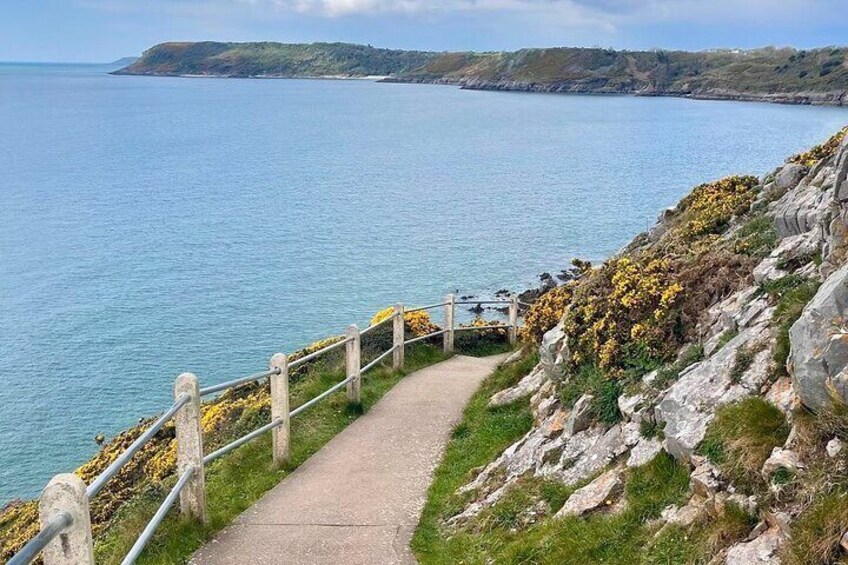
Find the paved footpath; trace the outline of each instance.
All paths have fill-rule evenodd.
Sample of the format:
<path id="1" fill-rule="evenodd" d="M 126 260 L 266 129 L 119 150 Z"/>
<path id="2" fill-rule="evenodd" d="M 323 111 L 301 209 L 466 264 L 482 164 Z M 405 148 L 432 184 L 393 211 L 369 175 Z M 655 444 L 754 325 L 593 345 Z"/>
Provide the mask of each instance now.
<path id="1" fill-rule="evenodd" d="M 406 376 L 366 414 L 351 424 L 195 554 L 191 563 L 197 565 L 267 564 L 304 565 L 382 565 L 415 563 L 409 544 L 423 507 L 434 470 L 440 460 L 452 429 L 460 419 L 464 407 L 481 382 L 506 356 L 500 355 L 486 358 L 458 356 Z"/>

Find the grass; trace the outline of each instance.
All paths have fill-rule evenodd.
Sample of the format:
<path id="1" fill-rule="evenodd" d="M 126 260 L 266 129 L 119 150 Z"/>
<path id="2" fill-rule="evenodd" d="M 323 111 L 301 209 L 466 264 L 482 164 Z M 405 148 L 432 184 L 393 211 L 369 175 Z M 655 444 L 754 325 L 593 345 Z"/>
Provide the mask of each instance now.
<path id="1" fill-rule="evenodd" d="M 555 519 L 551 517 L 565 502 L 574 489 L 552 480 L 525 477 L 519 480 L 498 503 L 485 510 L 474 520 L 456 530 L 448 530 L 443 521 L 463 510 L 470 497 L 456 494 L 457 489 L 471 480 L 480 468 L 494 459 L 528 430 L 533 422 L 525 399 L 493 410 L 486 407 L 490 395 L 513 384 L 533 368 L 535 357 L 529 357 L 512 366 L 500 369 L 488 379 L 471 401 L 436 473 L 412 546 L 420 563 L 424 565 L 453 564 L 517 563 L 560 564 L 617 563 L 629 565 L 643 562 L 644 548 L 650 545 L 653 532 L 646 522 L 657 517 L 668 504 L 682 504 L 688 496 L 689 472 L 667 454 L 661 454 L 647 465 L 630 471 L 625 488 L 628 509 L 617 515 L 593 515 L 587 518 Z M 528 516 L 527 510 L 534 507 L 539 500 L 546 502 L 548 511 L 540 516 Z"/>
<path id="2" fill-rule="evenodd" d="M 700 450 L 711 462 L 717 466 L 736 488 L 749 493 L 755 492 L 763 487 L 760 471 L 763 464 L 775 446 L 783 445 L 789 433 L 789 427 L 782 412 L 773 405 L 759 397 L 752 397 L 730 405 L 724 406 L 717 410 L 715 419 L 710 423 Z"/>
<path id="3" fill-rule="evenodd" d="M 735 354 L 734 363 L 730 373 L 730 379 L 732 383 L 738 384 L 741 380 L 744 374 L 752 365 L 755 357 L 756 352 L 754 348 L 743 345 L 739 346 Z"/>
<path id="4" fill-rule="evenodd" d="M 815 295 L 820 285 L 819 281 L 813 281 L 794 275 L 790 275 L 774 281 L 769 281 L 763 285 L 763 291 L 767 293 L 777 301 L 773 322 L 778 330 L 774 352 L 775 372 L 775 378 L 788 376 L 786 364 L 790 351 L 789 329 L 801 315 L 804 307 Z"/>
<path id="5" fill-rule="evenodd" d="M 160 527 L 137 563 L 144 564 L 185 563 L 190 555 L 216 532 L 224 527 L 361 414 L 367 411 L 406 374 L 448 358 L 438 346 L 420 345 L 407 349 L 406 368 L 403 372 L 381 367 L 363 377 L 361 406 L 349 406 L 343 393 L 334 395 L 292 421 L 292 461 L 286 468 L 276 469 L 272 464 L 270 436 L 266 435 L 241 447 L 206 468 L 208 523 L 204 525 L 181 519 L 176 511 L 172 511 Z M 97 562 L 105 564 L 120 563 L 172 485 L 174 479 L 152 488 L 123 507 L 113 520 L 107 532 L 97 540 L 95 550 Z M 291 385 L 292 405 L 296 406 L 315 396 L 343 378 L 340 372 L 320 372 Z"/>
<path id="6" fill-rule="evenodd" d="M 837 490 L 819 497 L 793 522 L 791 539 L 785 548 L 782 557 L 782 562 L 791 565 L 813 565 L 823 563 L 845 562 L 838 559 L 841 553 L 839 542 L 848 527 L 848 497 L 844 490 Z"/>
<path id="7" fill-rule="evenodd" d="M 758 215 L 743 225 L 736 233 L 734 248 L 737 252 L 761 259 L 769 255 L 776 246 L 779 240 L 779 237 L 771 219 L 763 215 Z"/>
<path id="8" fill-rule="evenodd" d="M 623 385 L 621 381 L 609 378 L 603 371 L 594 365 L 583 365 L 571 379 L 564 383 L 560 390 L 560 397 L 565 406 L 572 407 L 583 394 L 592 395 L 591 407 L 593 419 L 608 424 L 614 424 L 621 420 L 621 416 L 618 406 L 618 398 L 623 391 Z"/>

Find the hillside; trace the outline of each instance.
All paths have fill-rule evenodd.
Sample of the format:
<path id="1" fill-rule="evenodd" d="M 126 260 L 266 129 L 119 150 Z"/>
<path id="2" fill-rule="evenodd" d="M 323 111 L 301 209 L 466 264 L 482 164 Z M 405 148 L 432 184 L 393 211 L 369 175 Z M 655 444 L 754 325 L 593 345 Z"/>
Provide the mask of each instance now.
<path id="1" fill-rule="evenodd" d="M 808 50 L 766 48 L 748 51 L 620 51 L 592 48 L 527 49 L 506 53 L 442 53 L 380 49 L 369 46 L 335 43 L 313 44 L 184 42 L 160 44 L 148 49 L 141 58 L 115 74 L 175 76 L 270 77 L 350 77 L 383 76 L 394 82 L 417 82 L 447 84 L 474 89 L 585 93 L 619 93 L 643 95 L 664 95 L 714 99 L 756 100 L 789 103 L 842 105 L 848 103 L 848 67 L 845 48 L 827 48 Z"/>
<path id="2" fill-rule="evenodd" d="M 267 42 L 255 43 L 181 42 L 171 42 L 157 45 L 145 51 L 137 61 L 114 74 L 171 76 L 278 77 L 313 77 L 336 76 L 354 77 L 399 75 L 420 68 L 436 54 L 426 52 L 379 49 L 368 46 L 337 43 L 287 44 Z"/>
<path id="3" fill-rule="evenodd" d="M 735 176 L 700 185 L 619 253 L 598 266 L 575 260 L 572 279 L 540 296 L 525 316 L 525 356 L 488 381 L 470 404 L 439 469 L 413 543 L 419 562 L 426 565 L 457 563 L 616 564 L 806 565 L 848 563 L 848 349 L 846 345 L 848 310 L 848 197 L 848 128 L 761 178 Z"/>

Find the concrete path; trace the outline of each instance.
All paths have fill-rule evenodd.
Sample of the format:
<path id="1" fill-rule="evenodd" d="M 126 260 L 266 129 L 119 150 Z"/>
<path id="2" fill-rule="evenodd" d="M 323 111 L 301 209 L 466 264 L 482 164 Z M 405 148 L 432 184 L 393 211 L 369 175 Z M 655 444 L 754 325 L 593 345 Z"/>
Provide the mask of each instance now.
<path id="1" fill-rule="evenodd" d="M 368 413 L 350 425 L 195 554 L 191 562 L 197 565 L 268 564 L 289 564 L 378 565 L 415 563 L 409 544 L 424 504 L 434 469 L 440 460 L 452 429 L 460 419 L 464 407 L 481 382 L 506 356 L 500 355 L 481 359 L 458 356 L 409 375 L 388 392 Z"/>

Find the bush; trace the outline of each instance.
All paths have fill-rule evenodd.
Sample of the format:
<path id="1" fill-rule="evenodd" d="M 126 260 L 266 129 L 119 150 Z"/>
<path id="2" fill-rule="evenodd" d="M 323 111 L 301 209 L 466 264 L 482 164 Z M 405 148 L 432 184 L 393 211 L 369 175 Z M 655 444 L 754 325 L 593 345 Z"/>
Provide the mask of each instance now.
<path id="1" fill-rule="evenodd" d="M 523 341 L 535 344 L 541 343 L 542 337 L 561 320 L 572 296 L 573 282 L 551 289 L 535 301 L 524 316 L 524 324 L 520 330 L 520 335 Z"/>
<path id="2" fill-rule="evenodd" d="M 835 155 L 840 144 L 848 132 L 848 127 L 846 127 L 821 144 L 816 146 L 805 152 L 790 157 L 786 162 L 800 164 L 811 167 L 821 160 L 829 158 Z"/>

